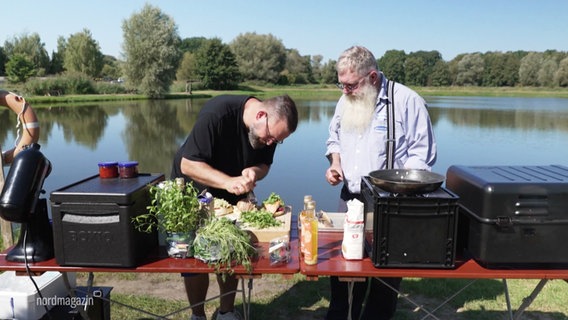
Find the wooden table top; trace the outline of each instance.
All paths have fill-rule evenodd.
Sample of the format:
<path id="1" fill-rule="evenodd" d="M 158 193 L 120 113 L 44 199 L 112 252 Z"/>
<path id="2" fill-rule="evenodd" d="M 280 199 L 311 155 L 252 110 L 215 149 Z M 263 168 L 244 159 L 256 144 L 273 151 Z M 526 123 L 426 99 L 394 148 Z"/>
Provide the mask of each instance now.
<path id="1" fill-rule="evenodd" d="M 568 279 L 568 270 L 564 269 L 531 270 L 519 269 L 487 269 L 478 264 L 475 260 L 471 259 L 464 261 L 457 261 L 454 269 L 395 268 L 385 267 L 376 268 L 369 257 L 359 260 L 345 260 L 342 255 L 341 250 L 341 245 L 343 236 L 342 232 L 320 232 L 318 235 L 318 263 L 315 265 L 306 265 L 301 259 L 300 264 L 300 272 L 310 278 L 316 278 L 320 276 L 358 277 L 406 277 L 429 278 L 478 278 L 501 279 L 508 278 L 515 279 Z"/>
<path id="2" fill-rule="evenodd" d="M 271 265 L 268 255 L 268 243 L 258 243 L 260 255 L 252 261 L 253 270 L 250 274 L 241 266 L 234 266 L 235 274 L 241 276 L 259 277 L 263 274 L 279 274 L 290 277 L 297 273 L 305 274 L 309 279 L 315 279 L 320 276 L 359 277 L 405 277 L 428 278 L 475 278 L 498 279 L 568 279 L 568 269 L 491 269 L 485 268 L 472 259 L 463 261 L 458 259 L 455 269 L 427 268 L 406 268 L 375 267 L 369 257 L 359 260 L 345 260 L 341 253 L 341 245 L 343 234 L 339 232 L 319 232 L 318 264 L 314 265 L 306 265 L 300 257 L 298 240 L 295 229 L 290 243 L 291 249 L 291 259 L 287 264 Z M 206 264 L 194 258 L 182 259 L 176 259 L 162 256 L 149 259 L 138 266 L 133 268 L 101 267 L 69 266 L 59 266 L 54 259 L 29 264 L 31 272 L 59 271 L 64 272 L 136 272 L 159 273 L 179 273 L 183 272 L 200 273 L 211 273 L 215 270 Z M 26 271 L 24 263 L 6 261 L 5 257 L 7 251 L 0 253 L 0 270 Z"/>
<path id="3" fill-rule="evenodd" d="M 133 268 L 107 267 L 73 266 L 61 266 L 57 264 L 54 258 L 44 261 L 29 264 L 30 270 L 36 273 L 48 271 L 71 272 L 133 272 L 156 273 L 180 273 L 184 272 L 197 273 L 213 273 L 214 269 L 203 262 L 194 258 L 180 259 L 171 258 L 166 256 L 149 257 L 148 260 Z M 284 264 L 271 265 L 268 253 L 269 243 L 262 242 L 257 244 L 259 251 L 259 255 L 253 259 L 252 264 L 253 269 L 251 273 L 247 272 L 244 267 L 240 265 L 234 267 L 235 274 L 241 276 L 249 276 L 258 277 L 264 274 L 278 274 L 291 276 L 299 272 L 299 261 L 298 242 L 297 238 L 293 238 L 290 242 L 291 250 L 291 258 L 289 262 Z M 0 270 L 26 272 L 25 264 L 20 262 L 10 262 L 5 259 L 7 251 L 0 253 Z"/>

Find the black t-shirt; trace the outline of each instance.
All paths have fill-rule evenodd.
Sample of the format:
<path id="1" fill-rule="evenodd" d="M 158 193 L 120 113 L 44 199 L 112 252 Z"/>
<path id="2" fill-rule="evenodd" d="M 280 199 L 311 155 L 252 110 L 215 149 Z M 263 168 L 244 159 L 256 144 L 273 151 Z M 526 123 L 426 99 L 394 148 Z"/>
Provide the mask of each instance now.
<path id="1" fill-rule="evenodd" d="M 194 161 L 201 161 L 231 176 L 240 176 L 243 169 L 255 165 L 262 164 L 271 165 L 276 146 L 273 144 L 257 150 L 253 149 L 248 138 L 248 130 L 243 121 L 243 112 L 246 101 L 255 97 L 247 96 L 223 95 L 214 98 L 205 103 L 198 116 L 196 123 L 183 144 L 175 155 L 172 169 L 171 178 L 183 177 L 188 182 L 193 180 L 181 173 L 181 157 Z M 201 192 L 205 187 L 213 196 L 224 199 L 234 204 L 245 196 L 237 196 L 224 190 L 208 187 L 194 182 L 194 186 Z"/>

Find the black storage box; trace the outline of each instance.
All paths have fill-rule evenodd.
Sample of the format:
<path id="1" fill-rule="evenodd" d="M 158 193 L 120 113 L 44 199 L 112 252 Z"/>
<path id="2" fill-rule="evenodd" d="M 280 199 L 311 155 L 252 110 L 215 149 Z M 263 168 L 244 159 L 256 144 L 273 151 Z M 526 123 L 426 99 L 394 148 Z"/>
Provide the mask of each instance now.
<path id="1" fill-rule="evenodd" d="M 81 266 L 124 267 L 135 267 L 150 254 L 157 252 L 158 244 L 157 232 L 145 233 L 136 230 L 132 222 L 133 217 L 147 212 L 147 208 L 150 204 L 149 186 L 164 180 L 164 174 L 141 174 L 137 177 L 125 179 L 119 178 L 102 179 L 96 175 L 52 192 L 50 196 L 54 236 L 55 258 L 58 265 Z"/>
<path id="2" fill-rule="evenodd" d="M 484 267 L 491 268 L 551 268 L 568 266 L 568 252 L 564 246 L 568 239 L 568 167 L 553 165 L 548 166 L 451 166 L 447 172 L 446 187 L 459 196 L 460 218 L 459 234 L 463 241 L 464 251 Z"/>
<path id="3" fill-rule="evenodd" d="M 397 195 L 391 194 L 373 185 L 369 177 L 362 177 L 361 193 L 364 201 L 365 223 L 365 248 L 375 267 L 410 268 L 437 268 L 446 269 L 455 267 L 455 256 L 458 203 L 458 196 L 442 187 L 432 192 L 420 195 Z"/>

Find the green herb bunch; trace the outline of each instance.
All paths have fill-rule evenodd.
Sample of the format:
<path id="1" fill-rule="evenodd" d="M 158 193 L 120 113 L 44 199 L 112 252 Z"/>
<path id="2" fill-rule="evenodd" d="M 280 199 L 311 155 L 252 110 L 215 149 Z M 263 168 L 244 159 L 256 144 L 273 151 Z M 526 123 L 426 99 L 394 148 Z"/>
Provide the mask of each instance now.
<path id="1" fill-rule="evenodd" d="M 150 187 L 149 192 L 152 199 L 147 213 L 134 217 L 133 222 L 139 231 L 150 232 L 155 227 L 162 231 L 169 232 L 185 232 L 196 231 L 205 219 L 207 219 L 207 212 L 201 208 L 198 198 L 198 190 L 194 188 L 192 183 L 185 183 L 182 177 L 174 180 L 167 180 Z"/>
<path id="2" fill-rule="evenodd" d="M 280 226 L 282 222 L 274 217 L 272 213 L 265 210 L 255 210 L 251 211 L 247 211 L 241 212 L 241 221 L 248 226 L 260 229 L 263 229 L 271 227 L 275 227 Z"/>
<path id="3" fill-rule="evenodd" d="M 242 265 L 248 273 L 252 271 L 251 257 L 256 254 L 256 249 L 251 243 L 250 236 L 247 232 L 243 230 L 232 221 L 224 217 L 212 219 L 198 230 L 194 244 L 194 256 L 208 263 L 209 266 L 214 267 L 217 273 L 230 274 L 234 272 L 232 265 Z"/>
<path id="4" fill-rule="evenodd" d="M 284 205 L 284 201 L 282 200 L 281 196 L 273 192 L 269 195 L 269 197 L 262 202 L 265 204 L 271 204 L 280 203 L 280 205 Z"/>

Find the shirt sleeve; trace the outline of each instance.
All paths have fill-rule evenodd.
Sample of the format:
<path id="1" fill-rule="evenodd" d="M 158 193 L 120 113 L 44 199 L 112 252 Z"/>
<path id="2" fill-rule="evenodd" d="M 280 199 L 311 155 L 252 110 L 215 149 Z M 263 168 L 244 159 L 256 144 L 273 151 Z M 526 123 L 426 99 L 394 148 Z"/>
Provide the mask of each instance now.
<path id="1" fill-rule="evenodd" d="M 423 169 L 430 170 L 436 161 L 437 147 L 433 130 L 426 103 L 419 95 L 415 94 L 410 96 L 406 102 L 407 107 L 406 114 L 406 140 L 407 148 L 406 152 L 407 156 L 404 164 L 404 168 Z"/>
<path id="2" fill-rule="evenodd" d="M 326 152 L 325 157 L 333 153 L 340 153 L 341 150 L 340 145 L 340 141 L 339 137 L 340 131 L 340 124 L 341 104 L 343 97 L 338 101 L 336 106 L 334 114 L 330 122 L 329 129 L 328 127 L 329 133 L 328 139 L 326 142 Z"/>
<path id="3" fill-rule="evenodd" d="M 212 117 L 205 113 L 194 125 L 193 129 L 186 142 L 184 148 L 183 157 L 193 161 L 210 162 L 213 156 L 213 150 L 216 138 L 215 128 Z"/>

